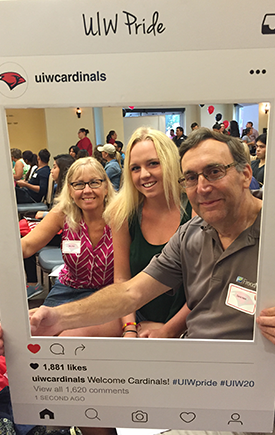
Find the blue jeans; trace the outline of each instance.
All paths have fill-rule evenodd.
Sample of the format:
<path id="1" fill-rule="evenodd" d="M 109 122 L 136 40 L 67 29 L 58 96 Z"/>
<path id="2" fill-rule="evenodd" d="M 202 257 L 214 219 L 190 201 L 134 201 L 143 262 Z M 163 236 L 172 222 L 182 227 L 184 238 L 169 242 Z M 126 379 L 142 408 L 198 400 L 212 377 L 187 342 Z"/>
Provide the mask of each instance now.
<path id="1" fill-rule="evenodd" d="M 99 290 L 97 289 L 77 289 L 63 285 L 57 278 L 55 284 L 46 298 L 43 305 L 47 306 L 52 307 L 64 304 L 70 302 L 82 299 Z"/>

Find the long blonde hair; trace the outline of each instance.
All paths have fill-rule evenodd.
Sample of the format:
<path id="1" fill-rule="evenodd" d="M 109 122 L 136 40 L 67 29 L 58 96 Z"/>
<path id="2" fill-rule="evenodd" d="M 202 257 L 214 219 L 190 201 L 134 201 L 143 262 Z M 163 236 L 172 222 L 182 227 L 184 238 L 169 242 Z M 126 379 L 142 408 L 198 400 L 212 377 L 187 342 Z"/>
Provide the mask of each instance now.
<path id="1" fill-rule="evenodd" d="M 56 201 L 57 206 L 59 211 L 63 212 L 67 219 L 68 226 L 74 231 L 77 229 L 82 218 L 82 211 L 76 204 L 71 196 L 71 190 L 72 188 L 70 184 L 72 181 L 74 176 L 78 176 L 82 172 L 85 167 L 89 167 L 94 170 L 98 173 L 100 179 L 103 179 L 106 184 L 107 182 L 107 195 L 105 199 L 105 205 L 109 204 L 109 203 L 113 198 L 115 194 L 111 183 L 104 169 L 100 163 L 96 159 L 92 157 L 85 157 L 77 160 L 72 164 L 67 173 L 65 181 L 61 192 Z"/>
<path id="2" fill-rule="evenodd" d="M 168 207 L 173 203 L 180 207 L 180 196 L 182 189 L 177 181 L 181 175 L 178 150 L 173 141 L 160 131 L 143 127 L 136 130 L 131 137 L 126 149 L 122 187 L 120 191 L 114 200 L 105 210 L 104 215 L 106 222 L 111 223 L 117 231 L 120 228 L 125 220 L 130 218 L 137 211 L 139 206 L 143 201 L 145 197 L 136 188 L 133 182 L 130 167 L 130 155 L 133 148 L 136 144 L 142 141 L 152 141 L 154 145 L 162 168 L 164 193 Z"/>

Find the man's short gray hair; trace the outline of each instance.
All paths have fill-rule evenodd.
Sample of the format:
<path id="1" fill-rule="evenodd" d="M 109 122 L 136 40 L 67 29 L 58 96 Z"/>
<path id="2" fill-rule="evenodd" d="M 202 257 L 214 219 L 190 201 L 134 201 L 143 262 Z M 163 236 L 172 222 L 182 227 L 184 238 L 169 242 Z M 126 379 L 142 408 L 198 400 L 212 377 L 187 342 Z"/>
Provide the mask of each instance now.
<path id="1" fill-rule="evenodd" d="M 240 139 L 219 133 L 214 131 L 203 127 L 192 132 L 188 137 L 181 145 L 179 151 L 181 160 L 187 151 L 193 148 L 195 148 L 201 143 L 209 139 L 214 140 L 218 142 L 225 143 L 228 147 L 234 161 L 237 163 L 236 168 L 239 172 L 243 171 L 247 164 L 247 160 L 245 155 L 244 148 Z"/>

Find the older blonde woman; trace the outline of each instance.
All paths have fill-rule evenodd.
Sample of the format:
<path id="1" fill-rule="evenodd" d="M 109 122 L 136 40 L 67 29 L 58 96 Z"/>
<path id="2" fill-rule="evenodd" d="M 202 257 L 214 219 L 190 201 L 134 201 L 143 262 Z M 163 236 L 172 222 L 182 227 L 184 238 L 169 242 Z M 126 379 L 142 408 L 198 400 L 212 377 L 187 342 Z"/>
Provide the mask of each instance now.
<path id="1" fill-rule="evenodd" d="M 105 286 L 113 282 L 113 247 L 110 227 L 105 222 L 102 216 L 106 205 L 112 199 L 114 192 L 111 184 L 102 166 L 92 156 L 84 159 L 79 159 L 69 168 L 63 188 L 55 206 L 34 230 L 22 239 L 23 256 L 28 258 L 44 246 L 62 229 L 62 253 L 65 265 L 59 274 L 59 278 L 44 302 L 45 306 L 56 306 L 71 301 L 83 298 Z M 106 324 L 98 326 L 78 329 L 63 332 L 62 335 L 73 336 L 115 336 L 120 335 L 120 324 L 117 320 Z"/>
<path id="2" fill-rule="evenodd" d="M 159 253 L 179 227 L 190 218 L 191 208 L 184 192 L 178 183 L 180 175 L 179 156 L 177 147 L 164 133 L 150 128 L 140 128 L 133 133 L 126 150 L 124 169 L 124 178 L 122 187 L 115 199 L 107 208 L 104 216 L 111 223 L 114 246 L 114 282 L 126 281 L 144 269 L 155 254 Z M 174 296 L 163 295 L 147 304 L 138 311 L 122 319 L 123 336 L 128 337 L 174 337 L 179 336 L 184 328 L 184 320 L 189 311 L 185 304 L 184 290 L 176 292 Z M 180 311 L 182 316 L 173 317 Z"/>

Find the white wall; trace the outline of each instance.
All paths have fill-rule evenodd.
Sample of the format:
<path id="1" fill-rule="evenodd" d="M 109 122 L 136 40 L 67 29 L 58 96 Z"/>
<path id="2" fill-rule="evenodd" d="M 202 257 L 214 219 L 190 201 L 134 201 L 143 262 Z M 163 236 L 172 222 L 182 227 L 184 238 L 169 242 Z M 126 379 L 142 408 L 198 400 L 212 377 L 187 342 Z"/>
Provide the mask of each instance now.
<path id="1" fill-rule="evenodd" d="M 150 127 L 161 131 L 165 134 L 165 115 L 161 115 L 159 116 L 147 116 L 133 117 L 129 117 L 123 118 L 124 130 L 125 144 L 124 149 L 126 149 L 127 144 L 132 134 L 137 128 L 142 127 Z"/>
<path id="2" fill-rule="evenodd" d="M 222 114 L 222 118 L 220 122 L 224 121 L 226 120 L 230 122 L 233 118 L 233 105 L 231 104 L 217 104 L 213 103 L 213 104 L 205 104 L 201 109 L 201 121 L 200 125 L 203 127 L 206 127 L 211 129 L 214 124 L 216 123 L 216 119 L 215 118 L 218 113 Z M 211 105 L 215 108 L 214 112 L 210 115 L 208 112 L 208 107 Z"/>
<path id="3" fill-rule="evenodd" d="M 82 108 L 82 112 L 80 120 L 76 115 L 74 106 L 69 108 L 46 108 L 45 111 L 46 126 L 48 142 L 48 148 L 52 157 L 57 154 L 62 153 L 68 153 L 70 146 L 75 145 L 79 139 L 77 134 L 80 127 L 90 130 L 88 136 L 94 146 L 95 142 L 93 110 L 94 109 L 86 107 Z"/>

